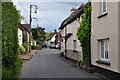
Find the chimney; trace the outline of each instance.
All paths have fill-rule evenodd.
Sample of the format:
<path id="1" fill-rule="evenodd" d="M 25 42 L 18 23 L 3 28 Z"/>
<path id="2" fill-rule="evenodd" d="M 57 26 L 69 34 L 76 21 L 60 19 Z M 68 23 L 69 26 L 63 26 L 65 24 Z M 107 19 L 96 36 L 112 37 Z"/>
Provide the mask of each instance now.
<path id="1" fill-rule="evenodd" d="M 69 11 L 74 12 L 78 9 L 74 8 L 73 8 Z"/>
<path id="2" fill-rule="evenodd" d="M 26 21 L 24 17 L 22 17 L 21 22 L 21 24 L 26 24 Z"/>

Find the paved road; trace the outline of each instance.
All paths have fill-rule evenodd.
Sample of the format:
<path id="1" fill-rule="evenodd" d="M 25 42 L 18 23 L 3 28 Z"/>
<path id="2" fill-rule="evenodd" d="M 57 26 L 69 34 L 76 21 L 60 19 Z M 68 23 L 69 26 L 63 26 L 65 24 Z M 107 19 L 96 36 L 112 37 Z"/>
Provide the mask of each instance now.
<path id="1" fill-rule="evenodd" d="M 83 70 L 77 67 L 76 67 L 72 64 L 71 64 L 64 60 L 60 58 L 59 54 L 59 50 L 51 49 L 44 49 L 40 51 L 36 54 L 35 54 L 31 60 L 24 62 L 22 69 L 21 79 L 22 78 L 98 78 L 98 77 Z"/>

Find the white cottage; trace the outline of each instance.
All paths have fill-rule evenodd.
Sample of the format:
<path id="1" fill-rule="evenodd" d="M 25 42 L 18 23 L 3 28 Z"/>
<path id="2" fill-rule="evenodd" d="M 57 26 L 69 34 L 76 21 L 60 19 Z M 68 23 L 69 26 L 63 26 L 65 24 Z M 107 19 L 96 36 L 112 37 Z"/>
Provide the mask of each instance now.
<path id="1" fill-rule="evenodd" d="M 60 30 L 59 35 L 60 33 L 61 41 L 60 39 L 61 43 L 61 52 L 64 52 L 64 55 L 68 58 L 74 60 L 78 61 L 76 60 L 82 60 L 82 49 L 80 45 L 80 41 L 78 40 L 76 36 L 77 30 L 80 25 L 80 22 L 82 18 L 81 17 L 82 13 L 83 15 L 83 9 L 86 7 L 83 5 L 81 5 L 76 11 L 72 12 L 70 16 L 63 21 L 59 29 Z"/>
<path id="2" fill-rule="evenodd" d="M 22 29 L 19 25 L 18 30 L 18 42 L 19 46 L 22 46 L 23 42 L 23 27 Z"/>

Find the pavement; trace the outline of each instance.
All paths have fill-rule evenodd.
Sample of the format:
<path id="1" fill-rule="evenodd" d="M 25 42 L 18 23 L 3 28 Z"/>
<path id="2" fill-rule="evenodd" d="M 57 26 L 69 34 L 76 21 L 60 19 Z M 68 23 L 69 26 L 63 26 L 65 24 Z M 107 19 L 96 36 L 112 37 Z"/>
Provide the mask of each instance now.
<path id="1" fill-rule="evenodd" d="M 30 53 L 24 54 L 20 54 L 19 57 L 23 60 L 28 60 L 32 58 L 34 54 L 38 52 L 40 50 L 31 50 Z"/>
<path id="2" fill-rule="evenodd" d="M 48 49 L 43 49 L 37 52 L 31 59 L 24 62 L 23 64 L 20 78 L 92 78 L 92 79 L 93 80 L 94 77 L 94 79 L 98 79 L 99 77 L 93 74 L 89 73 L 70 63 L 69 63 L 61 58 L 59 54 L 60 52 L 59 50 L 55 49 L 50 49 L 46 48 Z M 101 78 L 100 80 L 102 80 Z"/>

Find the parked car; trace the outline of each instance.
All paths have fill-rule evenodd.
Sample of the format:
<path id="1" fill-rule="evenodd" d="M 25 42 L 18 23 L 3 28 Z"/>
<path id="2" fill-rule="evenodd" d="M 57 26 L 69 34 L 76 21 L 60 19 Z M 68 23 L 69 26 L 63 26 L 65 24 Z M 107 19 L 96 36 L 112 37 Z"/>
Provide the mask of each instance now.
<path id="1" fill-rule="evenodd" d="M 60 44 L 57 44 L 56 47 L 56 49 L 60 49 Z"/>
<path id="2" fill-rule="evenodd" d="M 50 44 L 50 48 L 56 48 L 55 44 Z"/>
<path id="3" fill-rule="evenodd" d="M 42 48 L 47 48 L 47 47 L 46 43 L 43 43 L 42 46 Z"/>

